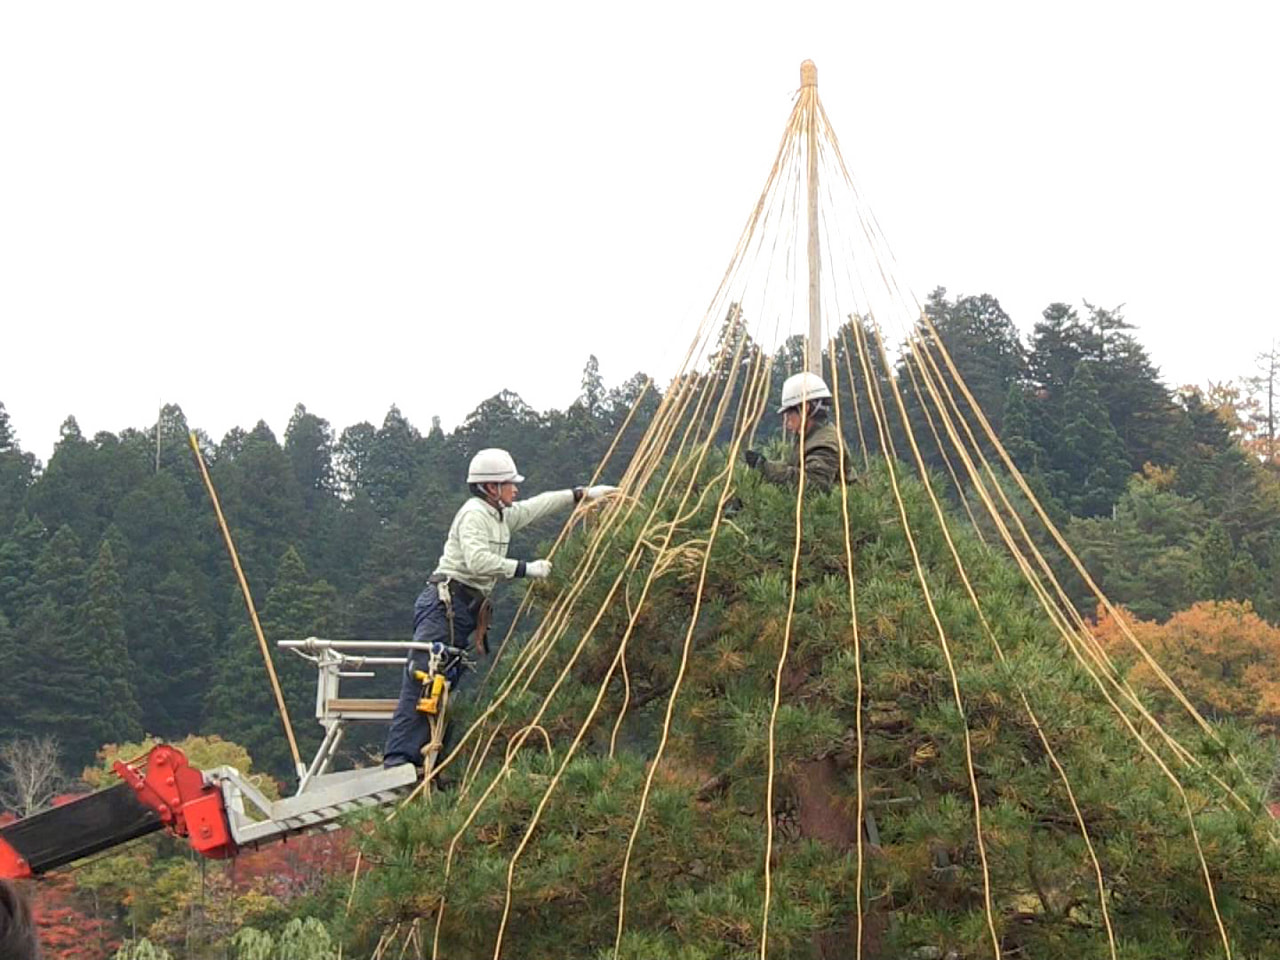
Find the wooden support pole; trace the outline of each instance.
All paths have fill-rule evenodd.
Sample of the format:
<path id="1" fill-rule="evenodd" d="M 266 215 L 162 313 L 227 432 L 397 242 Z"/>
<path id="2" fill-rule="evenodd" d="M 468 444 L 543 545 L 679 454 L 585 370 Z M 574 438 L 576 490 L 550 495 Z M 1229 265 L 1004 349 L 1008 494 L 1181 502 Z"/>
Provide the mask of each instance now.
<path id="1" fill-rule="evenodd" d="M 809 329 L 807 341 L 806 370 L 822 377 L 821 351 L 822 347 L 821 300 L 820 287 L 821 268 L 818 217 L 818 172 L 817 139 L 818 110 L 816 65 L 809 59 L 801 64 L 801 93 L 806 135 L 807 159 L 808 238 L 807 256 L 809 269 Z"/>
<path id="2" fill-rule="evenodd" d="M 189 441 L 214 508 L 259 644 L 266 666 L 299 779 L 305 776 L 306 768 L 302 762 L 281 688 L 252 597 L 218 499 L 199 448 L 196 436 L 193 432 L 189 434 Z"/>

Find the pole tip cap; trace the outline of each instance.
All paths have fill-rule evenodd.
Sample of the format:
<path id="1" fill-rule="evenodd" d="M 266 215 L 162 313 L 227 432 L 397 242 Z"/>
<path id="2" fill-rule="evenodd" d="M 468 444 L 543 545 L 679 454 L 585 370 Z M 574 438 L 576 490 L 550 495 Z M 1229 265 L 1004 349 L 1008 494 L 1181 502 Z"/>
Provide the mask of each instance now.
<path id="1" fill-rule="evenodd" d="M 811 60 L 805 60 L 801 65 L 801 85 L 806 87 L 810 86 L 817 87 L 817 69 L 815 63 Z"/>

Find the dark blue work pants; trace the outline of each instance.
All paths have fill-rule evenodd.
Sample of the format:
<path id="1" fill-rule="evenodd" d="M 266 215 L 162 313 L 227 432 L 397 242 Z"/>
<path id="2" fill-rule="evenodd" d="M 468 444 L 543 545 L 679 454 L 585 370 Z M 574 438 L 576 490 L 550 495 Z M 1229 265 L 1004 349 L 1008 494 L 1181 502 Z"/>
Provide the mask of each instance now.
<path id="1" fill-rule="evenodd" d="M 425 650 L 414 650 L 406 663 L 399 700 L 392 720 L 384 750 L 383 765 L 388 767 L 406 763 L 423 764 L 422 748 L 431 740 L 430 715 L 417 711 L 417 703 L 422 695 L 423 683 L 414 678 L 414 670 L 428 671 L 430 654 Z M 476 615 L 462 597 L 455 595 L 452 602 L 453 628 L 451 634 L 446 605 L 439 598 L 437 585 L 430 582 L 417 598 L 414 607 L 414 643 L 439 642 L 459 647 L 465 646 L 476 625 Z M 457 693 L 462 671 L 455 671 L 453 675 L 446 675 L 451 685 L 451 698 Z"/>

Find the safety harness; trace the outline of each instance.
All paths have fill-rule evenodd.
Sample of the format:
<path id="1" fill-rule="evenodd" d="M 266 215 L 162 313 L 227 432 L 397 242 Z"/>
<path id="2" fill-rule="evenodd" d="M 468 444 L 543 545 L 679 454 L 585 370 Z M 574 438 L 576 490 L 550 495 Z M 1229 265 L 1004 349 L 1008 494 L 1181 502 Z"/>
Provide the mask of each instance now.
<path id="1" fill-rule="evenodd" d="M 444 606 L 449 629 L 449 642 L 451 646 L 460 646 L 459 639 L 466 640 L 456 636 L 454 604 L 456 595 L 458 601 L 466 603 L 468 609 L 475 615 L 474 646 L 477 654 L 488 655 L 487 634 L 492 617 L 492 603 L 480 591 L 468 584 L 436 572 L 428 578 L 428 583 L 436 586 L 439 599 Z"/>

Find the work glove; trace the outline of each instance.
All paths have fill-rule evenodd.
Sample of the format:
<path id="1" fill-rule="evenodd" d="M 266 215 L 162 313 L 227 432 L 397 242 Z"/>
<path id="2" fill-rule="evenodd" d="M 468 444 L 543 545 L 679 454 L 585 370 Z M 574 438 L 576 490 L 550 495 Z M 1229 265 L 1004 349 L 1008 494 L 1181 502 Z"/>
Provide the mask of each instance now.
<path id="1" fill-rule="evenodd" d="M 542 579 L 548 577 L 550 574 L 552 566 L 550 561 L 545 559 L 537 559 L 526 563 L 525 572 L 526 577 L 534 579 Z"/>
<path id="2" fill-rule="evenodd" d="M 589 501 L 618 492 L 618 487 L 611 485 L 595 485 L 585 489 L 585 498 Z"/>
<path id="3" fill-rule="evenodd" d="M 748 449 L 744 451 L 743 457 L 748 466 L 753 469 L 758 468 L 760 464 L 764 459 L 763 455 L 759 451 Z"/>

